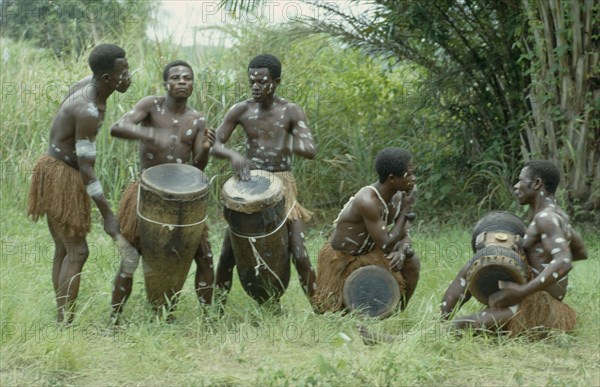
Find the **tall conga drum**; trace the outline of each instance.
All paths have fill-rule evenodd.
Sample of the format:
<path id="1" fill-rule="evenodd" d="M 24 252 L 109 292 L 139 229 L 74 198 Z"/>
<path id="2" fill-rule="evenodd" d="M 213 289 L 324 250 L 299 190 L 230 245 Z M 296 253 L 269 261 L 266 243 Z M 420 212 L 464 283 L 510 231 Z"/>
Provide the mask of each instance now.
<path id="1" fill-rule="evenodd" d="M 235 259 L 235 263 L 242 286 L 246 293 L 260 303 L 270 300 L 278 300 L 288 287 L 290 276 L 289 239 L 287 227 L 287 215 L 285 211 L 285 202 L 282 183 L 280 179 L 270 172 L 259 170 L 251 170 L 251 180 L 243 181 L 233 177 L 226 181 L 222 189 L 222 202 L 224 206 L 224 214 L 229 226 L 229 234 Z"/>
<path id="2" fill-rule="evenodd" d="M 146 290 L 149 301 L 158 309 L 162 306 L 172 307 L 176 302 L 177 295 L 181 291 L 205 228 L 208 191 L 208 181 L 205 175 L 198 169 L 189 165 L 177 164 L 163 164 L 146 169 L 140 178 L 138 205 L 138 221 Z"/>
<path id="3" fill-rule="evenodd" d="M 522 246 L 522 240 L 526 227 L 522 220 L 512 213 L 503 211 L 494 211 L 481 218 L 475 226 L 472 235 L 472 247 L 475 253 L 470 262 L 470 266 L 467 272 L 467 281 L 469 290 L 476 299 L 487 305 L 489 296 L 499 290 L 498 281 L 514 282 L 522 284 L 527 282 L 529 275 L 529 269 Z"/>

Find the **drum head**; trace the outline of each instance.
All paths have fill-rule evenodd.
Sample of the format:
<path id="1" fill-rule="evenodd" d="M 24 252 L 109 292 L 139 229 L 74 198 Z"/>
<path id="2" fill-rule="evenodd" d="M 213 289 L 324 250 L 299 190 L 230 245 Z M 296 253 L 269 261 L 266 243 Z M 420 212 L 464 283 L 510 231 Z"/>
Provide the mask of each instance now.
<path id="1" fill-rule="evenodd" d="M 186 197 L 197 198 L 202 191 L 208 192 L 208 180 L 204 173 L 197 168 L 189 165 L 181 164 L 163 164 L 149 168 L 142 173 L 141 182 L 145 188 L 158 193 L 166 199 L 172 198 L 185 199 Z"/>
<path id="2" fill-rule="evenodd" d="M 527 277 L 528 269 L 526 264 L 523 260 L 515 251 L 499 246 L 488 246 L 477 252 L 471 260 L 471 265 L 467 273 L 467 278 L 469 290 L 474 297 L 481 302 L 487 305 L 489 296 L 499 290 L 498 281 L 507 281 L 522 284 L 527 281 Z"/>
<path id="3" fill-rule="evenodd" d="M 476 240 L 478 235 L 484 232 L 494 231 L 499 232 L 505 232 L 514 235 L 518 235 L 522 237 L 526 231 L 526 226 L 522 220 L 511 212 L 503 211 L 494 211 L 487 214 L 480 219 L 475 226 L 472 233 L 472 239 L 471 241 L 473 252 L 477 252 Z"/>
<path id="4" fill-rule="evenodd" d="M 349 311 L 356 311 L 369 317 L 382 318 L 389 317 L 395 310 L 399 304 L 401 295 L 399 286 L 394 277 L 389 271 L 380 266 L 372 265 L 362 267 L 352 272 L 345 282 L 343 289 L 343 298 L 344 304 Z"/>
<path id="5" fill-rule="evenodd" d="M 222 202 L 228 209 L 249 214 L 259 212 L 266 208 L 273 207 L 281 201 L 284 195 L 282 182 L 276 175 L 270 172 L 259 170 L 251 170 L 251 179 L 248 181 L 243 181 L 233 177 L 227 180 L 223 186 L 222 191 Z"/>

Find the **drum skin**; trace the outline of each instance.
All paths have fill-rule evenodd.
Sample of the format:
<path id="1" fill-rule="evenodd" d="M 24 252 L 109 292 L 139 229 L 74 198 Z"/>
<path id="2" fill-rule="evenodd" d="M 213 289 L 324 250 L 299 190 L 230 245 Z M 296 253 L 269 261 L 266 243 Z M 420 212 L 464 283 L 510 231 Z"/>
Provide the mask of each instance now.
<path id="1" fill-rule="evenodd" d="M 224 206 L 224 216 L 228 222 L 231 242 L 239 278 L 246 293 L 261 304 L 270 300 L 277 301 L 284 293 L 289 283 L 290 275 L 289 240 L 282 183 L 275 175 L 265 171 L 251 171 L 251 181 L 245 181 L 237 180 L 232 177 L 224 184 L 222 191 L 222 199 Z M 255 257 L 258 252 L 259 258 Z"/>
<path id="2" fill-rule="evenodd" d="M 393 275 L 383 267 L 375 265 L 368 265 L 357 269 L 350 274 L 344 283 L 343 292 L 343 300 L 344 304 L 349 311 L 355 311 L 366 316 L 381 319 L 388 317 L 396 310 L 401 298 L 401 293 L 397 282 Z"/>
<path id="3" fill-rule="evenodd" d="M 181 290 L 186 279 L 193 259 L 206 226 L 204 220 L 206 215 L 208 192 L 208 180 L 200 170 L 189 165 L 173 164 L 164 164 L 148 168 L 142 175 L 140 181 L 139 212 L 138 216 L 140 240 L 145 279 L 146 290 L 149 301 L 157 308 L 164 306 L 171 307 L 176 301 L 176 296 Z"/>

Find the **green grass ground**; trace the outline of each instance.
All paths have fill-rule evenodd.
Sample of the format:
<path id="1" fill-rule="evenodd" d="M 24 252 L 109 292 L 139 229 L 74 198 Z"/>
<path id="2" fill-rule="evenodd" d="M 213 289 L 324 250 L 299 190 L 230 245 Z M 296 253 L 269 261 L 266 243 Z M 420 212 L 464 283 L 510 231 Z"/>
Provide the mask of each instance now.
<path id="1" fill-rule="evenodd" d="M 576 263 L 571 278 L 572 287 L 566 300 L 578 313 L 578 328 L 571 334 L 558 333 L 538 342 L 494 336 L 456 336 L 438 318 L 438 305 L 447 286 L 463 262 L 470 258 L 470 230 L 447 228 L 433 232 L 422 226 L 413 232 L 416 249 L 422 256 L 422 275 L 414 297 L 406 311 L 381 321 L 368 321 L 351 316 L 313 314 L 293 272 L 288 291 L 282 297 L 282 313 L 260 308 L 243 291 L 236 278 L 224 315 L 220 318 L 212 307 L 202 310 L 192 289 L 193 266 L 183 291 L 174 324 L 158 321 L 147 305 L 141 268 L 136 273 L 134 291 L 125 311 L 126 326 L 117 330 L 109 328 L 109 305 L 112 282 L 118 263 L 117 253 L 112 241 L 102 232 L 97 213 L 92 232 L 89 236 L 90 257 L 84 268 L 76 323 L 70 328 L 59 328 L 55 323 L 55 304 L 51 281 L 53 246 L 44 220 L 36 224 L 26 219 L 22 209 L 9 208 L 7 201 L 2 199 L 2 254 L 0 258 L 1 330 L 0 385 L 49 385 L 56 386 L 79 385 L 416 385 L 600 385 L 599 262 L 600 240 L 589 231 L 585 236 L 591 259 Z M 359 322 L 378 332 L 398 334 L 398 343 L 365 346 L 357 332 Z M 327 231 L 308 229 L 308 246 L 313 264 Z M 220 247 L 221 232 L 225 224 L 215 216 L 211 216 L 211 240 L 216 261 Z M 473 300 L 462 309 L 466 312 L 478 310 L 481 306 Z"/>

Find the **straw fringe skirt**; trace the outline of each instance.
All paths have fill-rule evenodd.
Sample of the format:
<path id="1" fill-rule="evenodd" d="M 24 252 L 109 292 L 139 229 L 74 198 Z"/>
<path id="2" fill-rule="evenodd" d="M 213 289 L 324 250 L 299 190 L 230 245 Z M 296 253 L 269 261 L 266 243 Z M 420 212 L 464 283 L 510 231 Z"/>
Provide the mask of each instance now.
<path id="1" fill-rule="evenodd" d="M 70 236 L 85 236 L 89 233 L 91 226 L 91 216 L 90 199 L 86 192 L 80 172 L 67 164 L 48 155 L 42 155 L 34 166 L 28 198 L 27 214 L 35 221 L 45 215 L 65 228 Z"/>
<path id="2" fill-rule="evenodd" d="M 361 267 L 371 265 L 376 265 L 381 266 L 389 270 L 389 261 L 381 250 L 376 248 L 364 255 L 356 256 L 346 253 L 333 250 L 329 242 L 326 242 L 319 253 L 317 268 L 317 289 L 313 297 L 312 303 L 321 313 L 328 312 L 335 312 L 343 309 L 343 295 L 342 290 L 347 277 L 355 270 Z M 399 271 L 390 271 L 396 280 L 403 294 L 406 287 L 405 280 Z"/>
<path id="3" fill-rule="evenodd" d="M 284 192 L 286 210 L 286 214 L 289 211 L 292 205 L 297 199 L 298 191 L 296 181 L 293 175 L 290 171 L 286 171 L 282 172 L 274 172 L 275 175 L 282 180 Z M 306 223 L 311 219 L 313 213 L 296 202 L 295 206 L 288 217 L 288 221 L 294 221 L 299 219 Z"/>
<path id="4" fill-rule="evenodd" d="M 511 336 L 533 333 L 537 332 L 543 336 L 550 329 L 554 329 L 564 331 L 572 331 L 576 323 L 576 312 L 568 305 L 552 297 L 548 292 L 541 291 L 533 294 L 528 297 L 521 302 L 515 315 L 509 322 L 508 327 Z"/>

